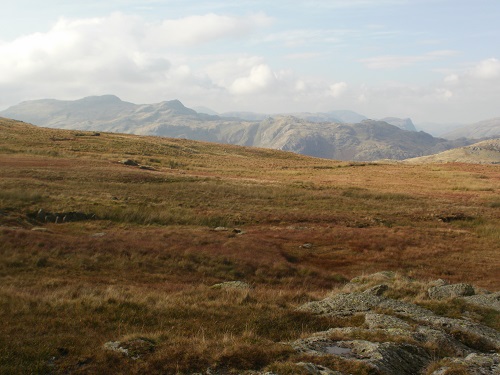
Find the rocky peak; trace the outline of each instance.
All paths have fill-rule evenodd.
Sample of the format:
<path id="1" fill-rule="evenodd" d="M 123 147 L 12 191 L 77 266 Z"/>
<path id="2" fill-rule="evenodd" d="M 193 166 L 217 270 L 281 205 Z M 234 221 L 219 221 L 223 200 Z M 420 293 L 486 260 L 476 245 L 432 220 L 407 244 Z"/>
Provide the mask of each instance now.
<path id="1" fill-rule="evenodd" d="M 399 127 L 400 129 L 417 132 L 417 130 L 415 126 L 410 118 L 406 118 L 402 119 L 402 118 L 391 117 L 387 117 L 380 120 L 381 121 L 388 122 L 386 123 Z"/>

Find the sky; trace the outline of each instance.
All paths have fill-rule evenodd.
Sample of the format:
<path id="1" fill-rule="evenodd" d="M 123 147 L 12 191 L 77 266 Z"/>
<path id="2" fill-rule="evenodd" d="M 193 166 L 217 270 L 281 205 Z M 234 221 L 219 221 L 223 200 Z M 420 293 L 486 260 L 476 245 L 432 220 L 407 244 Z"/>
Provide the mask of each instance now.
<path id="1" fill-rule="evenodd" d="M 189 107 L 205 106 L 220 113 L 228 111 L 248 111 L 265 113 L 322 112 L 337 110 L 352 110 L 371 118 L 394 117 L 411 118 L 416 123 L 432 122 L 465 124 L 500 116 L 500 0 L 307 0 L 270 1 L 118 0 L 16 0 L 2 5 L 2 24 L 0 28 L 0 110 L 23 101 L 47 98 L 71 100 L 93 95 L 115 94 L 125 101 L 141 104 L 177 99 Z"/>

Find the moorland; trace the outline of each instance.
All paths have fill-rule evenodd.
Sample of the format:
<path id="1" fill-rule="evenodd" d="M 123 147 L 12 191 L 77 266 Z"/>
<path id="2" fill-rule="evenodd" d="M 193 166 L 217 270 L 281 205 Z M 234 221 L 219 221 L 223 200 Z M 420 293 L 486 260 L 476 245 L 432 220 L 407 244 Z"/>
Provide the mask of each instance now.
<path id="1" fill-rule="evenodd" d="M 166 138 L 86 131 L 47 129 L 7 119 L 0 120 L 0 373 L 106 374 L 153 373 L 173 374 L 210 373 L 242 373 L 248 370 L 299 373 L 294 364 L 303 360 L 325 362 L 326 358 L 306 359 L 284 343 L 330 328 L 364 324 L 358 319 L 315 315 L 296 307 L 321 299 L 357 276 L 390 270 L 404 280 L 445 280 L 450 283 L 466 282 L 488 290 L 500 289 L 500 166 L 462 163 L 416 164 L 333 161 L 280 151 Z M 104 347 L 107 342 L 129 341 L 141 337 L 134 359 Z M 446 309 L 408 288 L 407 295 L 428 308 L 459 314 L 468 309 L 465 304 Z M 377 373 L 369 369 L 329 359 L 330 369 L 352 373 Z M 214 284 L 241 280 L 245 288 L 213 288 Z M 499 330 L 499 318 L 491 312 L 483 323 Z"/>

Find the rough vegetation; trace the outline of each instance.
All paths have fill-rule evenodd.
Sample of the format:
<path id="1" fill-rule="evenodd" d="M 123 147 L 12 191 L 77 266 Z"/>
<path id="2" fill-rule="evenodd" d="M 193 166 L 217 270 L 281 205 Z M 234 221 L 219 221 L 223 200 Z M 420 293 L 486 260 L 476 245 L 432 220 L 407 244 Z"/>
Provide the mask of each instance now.
<path id="1" fill-rule="evenodd" d="M 408 373 L 410 364 L 422 374 L 493 374 L 498 371 L 499 291 L 500 222 L 499 209 L 500 167 L 496 165 L 445 164 L 406 165 L 343 162 L 311 158 L 278 151 L 151 137 L 40 128 L 9 120 L 0 121 L 0 373 L 77 374 L 369 374 Z"/>

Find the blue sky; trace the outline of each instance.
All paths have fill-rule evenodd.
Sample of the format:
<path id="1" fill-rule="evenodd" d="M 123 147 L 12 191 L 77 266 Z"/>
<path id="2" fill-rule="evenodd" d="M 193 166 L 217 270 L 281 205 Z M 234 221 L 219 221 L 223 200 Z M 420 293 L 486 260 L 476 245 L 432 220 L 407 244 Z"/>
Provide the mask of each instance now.
<path id="1" fill-rule="evenodd" d="M 45 0 L 42 6 L 35 0 L 18 0 L 2 6 L 3 19 L 0 39 L 0 109 L 27 100 L 43 98 L 74 99 L 90 95 L 112 94 L 136 103 L 150 103 L 178 99 L 190 107 L 203 105 L 220 112 L 237 110 L 269 113 L 350 109 L 372 118 L 389 116 L 410 117 L 416 122 L 468 123 L 500 116 L 500 0 L 320 0 L 276 2 L 262 1 L 219 1 L 93 0 L 81 1 Z"/>

